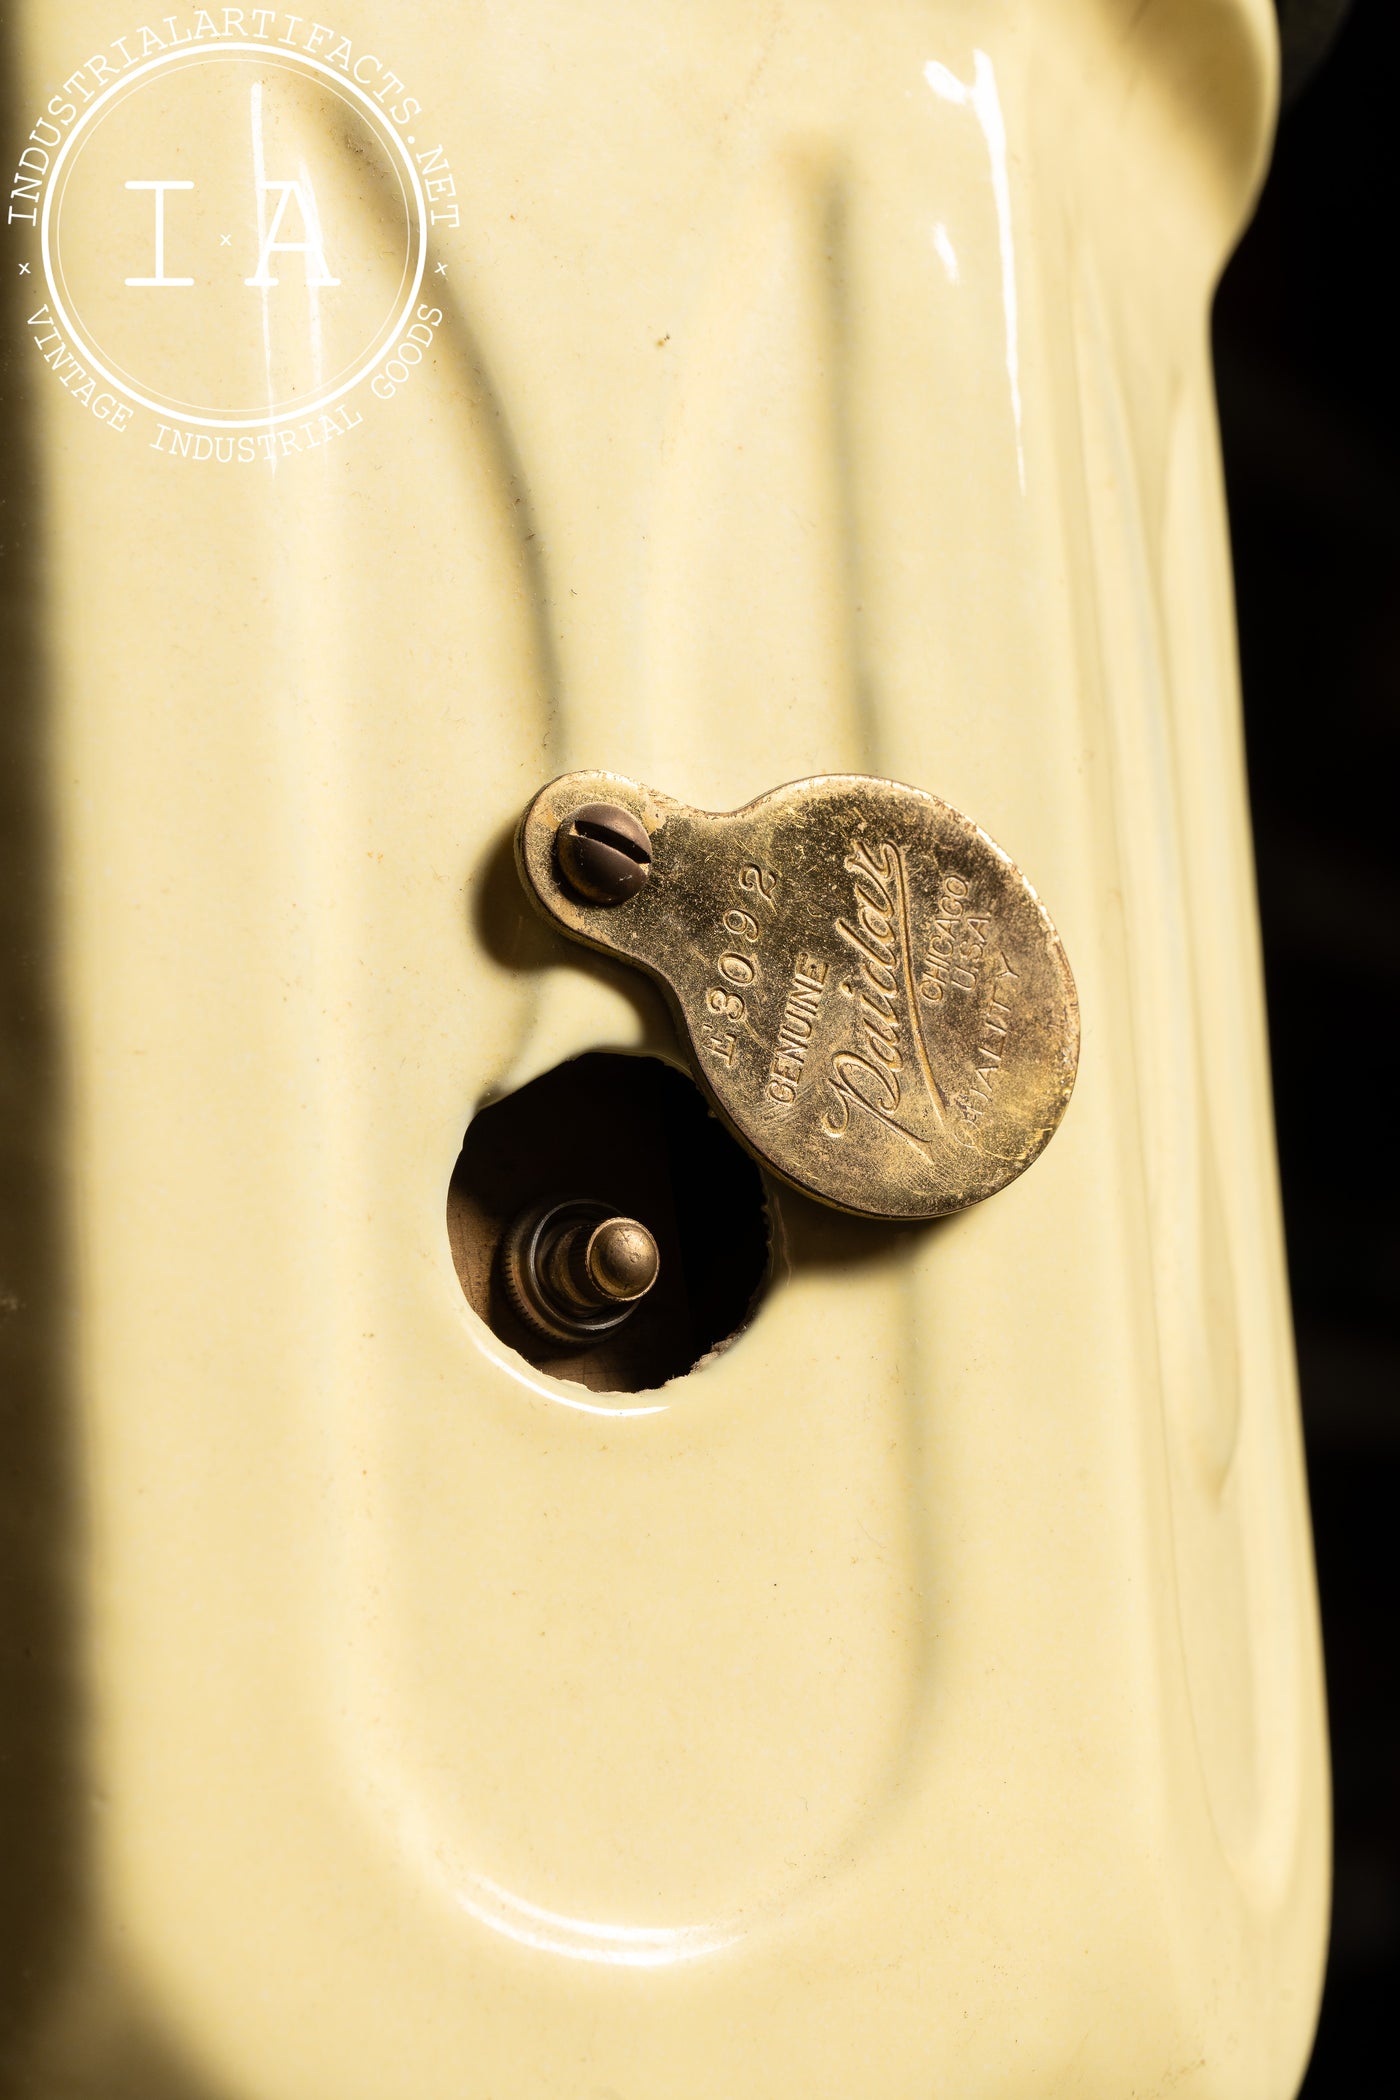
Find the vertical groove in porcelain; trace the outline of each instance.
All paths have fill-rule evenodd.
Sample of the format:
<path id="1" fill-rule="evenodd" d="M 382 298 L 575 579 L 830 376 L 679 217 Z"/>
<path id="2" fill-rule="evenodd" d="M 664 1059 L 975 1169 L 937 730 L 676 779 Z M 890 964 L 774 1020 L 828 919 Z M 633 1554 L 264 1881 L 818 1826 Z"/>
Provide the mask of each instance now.
<path id="1" fill-rule="evenodd" d="M 1296 1632 L 1283 1641 L 1259 1598 L 1293 1591 L 1296 1549 L 1278 1523 L 1289 1503 L 1289 1439 L 1277 1416 L 1292 1381 L 1274 1337 L 1280 1318 L 1276 1240 L 1253 1187 L 1260 1131 L 1235 1075 L 1259 1064 L 1258 1025 L 1240 993 L 1258 998 L 1257 974 L 1236 930 L 1249 897 L 1243 870 L 1224 845 L 1240 832 L 1238 754 L 1226 748 L 1221 726 L 1234 710 L 1228 638 L 1196 545 L 1214 532 L 1211 489 L 1200 473 L 1199 379 L 1195 369 L 1163 417 L 1164 489 L 1158 525 L 1144 522 L 1141 472 L 1122 401 L 1114 336 L 1092 270 L 1083 268 L 1076 302 L 1086 459 L 1097 497 L 1094 512 L 1104 679 L 1116 782 L 1144 1175 L 1151 1221 L 1156 1343 L 1166 1420 L 1178 1609 L 1199 1752 L 1219 1839 L 1248 1885 L 1275 1896 L 1294 1870 L 1303 1731 Z M 1237 1290 L 1243 1272 L 1252 1317 L 1243 1317 Z"/>
<path id="2" fill-rule="evenodd" d="M 1236 1398 L 1232 1321 L 1213 1299 L 1222 1279 L 1214 1170 L 1200 1097 L 1201 1053 L 1196 1015 L 1197 982 L 1186 921 L 1175 762 L 1160 629 L 1159 521 L 1150 528 L 1143 517 L 1140 472 L 1122 399 L 1113 335 L 1091 266 L 1082 261 L 1075 301 L 1086 467 L 1096 500 L 1092 510 L 1103 686 L 1117 806 L 1134 1064 L 1138 1072 L 1138 1134 L 1149 1221 L 1155 1348 L 1172 1470 L 1173 1555 L 1185 1658 L 1202 1764 L 1215 1818 L 1227 1843 L 1246 1844 L 1257 1813 L 1255 1715 L 1238 1528 L 1218 1504 L 1233 1447 Z M 1198 1623 L 1202 1607 L 1210 1610 L 1210 1635 Z M 1206 1556 L 1204 1596 L 1195 1582 Z"/>
<path id="3" fill-rule="evenodd" d="M 1192 1442 L 1198 1478 L 1220 1479 L 1219 1452 L 1228 1438 L 1231 1454 L 1220 1491 L 1221 1511 L 1238 1527 L 1254 1697 L 1258 1707 L 1253 1826 L 1224 1831 L 1233 1865 L 1254 1901 L 1276 1910 L 1310 1852 L 1304 1808 L 1315 1754 L 1308 1712 L 1319 1687 L 1314 1607 L 1305 1578 L 1306 1502 L 1267 1088 L 1248 1084 L 1248 1073 L 1267 1074 L 1260 954 L 1250 906 L 1253 892 L 1224 507 L 1206 343 L 1198 342 L 1188 362 L 1171 434 L 1162 573 L 1173 732 L 1182 816 L 1185 896 L 1200 998 L 1200 1088 L 1211 1140 L 1218 1225 L 1231 1266 L 1236 1391 L 1212 1446 L 1209 1423 L 1196 1425 Z"/>
<path id="4" fill-rule="evenodd" d="M 844 282 L 845 211 L 841 180 L 829 148 L 792 145 L 728 199 L 724 229 L 713 247 L 696 309 L 675 352 L 674 406 L 654 480 L 648 626 L 651 644 L 646 688 L 661 703 L 652 712 L 651 778 L 700 807 L 732 808 L 770 785 L 814 771 L 864 770 L 871 759 L 856 666 L 857 580 L 848 400 L 851 370 Z M 745 728 L 737 738 L 729 727 L 737 713 Z"/>
<path id="5" fill-rule="evenodd" d="M 436 1338 L 432 1391 L 450 1392 L 467 1314 L 443 1257 L 439 1153 L 423 1150 L 424 1179 L 403 1178 L 415 1148 L 389 1095 L 346 1122 L 340 1150 L 360 1186 L 412 1189 L 414 1210 L 377 1218 L 346 1266 L 368 1280 L 340 1303 L 380 1301 L 406 1247 L 431 1290 L 393 1286 L 366 1351 L 347 1316 L 334 1389 L 357 1394 L 376 1512 L 347 1563 L 346 1683 L 372 1788 L 402 1841 L 469 1916 L 507 1939 L 591 1961 L 682 1959 L 725 1943 L 774 1906 L 779 1892 L 848 1856 L 857 1827 L 880 1807 L 908 1705 L 908 1479 L 897 1459 L 902 1359 L 878 1344 L 907 1325 L 901 1278 L 828 1276 L 822 1288 L 847 1306 L 848 1349 L 875 1371 L 849 1396 L 801 1333 L 801 1284 L 692 1390 L 637 1397 L 580 1414 L 548 1379 L 518 1373 L 512 1407 L 389 1407 L 372 1363 L 414 1348 L 396 1309 Z M 842 466 L 831 173 L 797 156 L 737 216 L 738 259 L 722 241 L 714 266 L 715 318 L 679 356 L 680 429 L 649 512 L 664 549 L 657 628 L 671 651 L 648 685 L 657 777 L 726 803 L 782 772 L 861 761 L 851 665 L 850 526 Z M 438 719 L 395 709 L 390 750 L 364 712 L 354 736 L 366 832 L 406 869 L 435 848 L 436 810 L 382 796 L 380 784 L 431 769 Z M 414 973 L 411 1009 L 385 1013 L 386 1081 L 420 1040 L 471 1042 L 469 957 L 449 919 L 433 966 Z M 580 495 L 610 529 L 635 496 L 622 479 L 532 509 L 530 525 L 567 542 L 581 535 Z M 559 749 L 608 748 L 605 710 L 565 669 L 554 715 Z M 471 549 L 515 498 L 498 444 L 460 526 Z M 523 1764 L 505 1736 L 461 1726 L 463 1687 L 473 1703 L 516 1716 L 537 1747 Z M 478 426 L 462 376 L 423 398 L 450 428 Z M 803 1454 L 780 1527 L 765 1512 L 782 1451 Z M 736 1409 L 724 1390 L 749 1375 L 771 1395 L 764 1410 Z M 498 429 L 513 423 L 525 384 L 520 375 L 488 407 Z M 389 550 L 362 547 L 353 573 L 394 576 Z M 353 922 L 372 934 L 375 856 Z M 391 957 L 371 941 L 362 969 L 384 987 Z M 800 1568 L 809 1606 L 796 1620 L 786 1603 Z M 375 626 L 369 619 L 352 654 L 362 677 Z M 574 1049 L 597 1042 L 580 1007 Z M 393 1156 L 372 1151 L 378 1132 L 393 1132 Z M 595 1806 L 582 1825 L 573 1804 L 582 1790 Z M 764 1683 L 761 1703 L 736 1688 Z"/>

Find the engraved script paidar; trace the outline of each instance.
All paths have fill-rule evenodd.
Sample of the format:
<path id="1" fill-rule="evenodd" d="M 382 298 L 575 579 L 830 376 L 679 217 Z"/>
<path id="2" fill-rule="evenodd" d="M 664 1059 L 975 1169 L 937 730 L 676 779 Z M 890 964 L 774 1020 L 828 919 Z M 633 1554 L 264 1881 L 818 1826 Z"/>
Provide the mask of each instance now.
<path id="1" fill-rule="evenodd" d="M 700 1079 L 720 1115 L 766 1167 L 818 1199 L 855 1213 L 900 1220 L 943 1216 L 992 1195 L 1031 1164 L 1060 1122 L 1074 1083 L 1079 1035 L 1076 988 L 1056 930 L 1024 875 L 979 827 L 930 793 L 886 780 L 838 774 L 790 783 L 731 813 L 701 812 L 620 776 L 594 772 L 569 774 L 540 791 L 524 814 L 516 841 L 522 881 L 545 915 L 573 938 L 647 970 L 665 989 Z M 621 906 L 593 906 L 570 891 L 558 868 L 554 836 L 574 810 L 606 799 L 645 824 L 653 846 L 650 880 Z"/>

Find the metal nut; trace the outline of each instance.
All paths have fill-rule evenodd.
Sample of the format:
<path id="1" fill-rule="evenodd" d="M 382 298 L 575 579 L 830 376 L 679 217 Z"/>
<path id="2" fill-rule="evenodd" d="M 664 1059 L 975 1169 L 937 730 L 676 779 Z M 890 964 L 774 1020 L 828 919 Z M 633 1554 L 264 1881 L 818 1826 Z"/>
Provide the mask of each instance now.
<path id="1" fill-rule="evenodd" d="M 652 856 L 650 837 L 644 825 L 631 812 L 619 806 L 601 803 L 584 805 L 561 824 L 557 834 L 557 854 L 560 871 L 569 887 L 584 900 L 603 906 L 617 906 L 634 896 L 649 878 Z"/>

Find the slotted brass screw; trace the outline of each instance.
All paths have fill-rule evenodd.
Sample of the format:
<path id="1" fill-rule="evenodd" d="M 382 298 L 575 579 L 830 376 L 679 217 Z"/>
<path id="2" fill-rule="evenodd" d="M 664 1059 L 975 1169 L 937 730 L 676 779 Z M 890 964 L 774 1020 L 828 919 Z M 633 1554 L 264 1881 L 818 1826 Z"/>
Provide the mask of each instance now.
<path id="1" fill-rule="evenodd" d="M 637 817 L 621 806 L 589 803 L 576 811 L 560 825 L 556 837 L 559 868 L 568 886 L 585 901 L 607 907 L 619 905 L 637 894 L 649 877 L 652 858 L 650 835 Z"/>

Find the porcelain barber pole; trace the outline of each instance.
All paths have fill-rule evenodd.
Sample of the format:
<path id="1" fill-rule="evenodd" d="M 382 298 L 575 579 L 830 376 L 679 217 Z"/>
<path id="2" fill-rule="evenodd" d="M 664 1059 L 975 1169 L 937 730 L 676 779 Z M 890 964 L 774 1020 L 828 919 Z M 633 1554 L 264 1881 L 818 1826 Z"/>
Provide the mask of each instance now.
<path id="1" fill-rule="evenodd" d="M 22 3 L 10 10 L 7 436 L 23 449 L 5 590 L 47 892 L 61 1162 L 48 1350 L 60 1491 L 41 1535 L 13 1483 L 16 1715 L 54 1655 L 72 1695 L 1 1782 L 27 1866 L 7 2040 L 17 2091 L 242 2100 L 1045 2100 L 1289 2100 L 1303 2072 L 1319 1986 L 1328 1875 L 1322 1691 L 1274 1170 L 1206 311 L 1267 155 L 1276 62 L 1265 0 L 863 0 L 337 5 L 333 23 L 276 12 Z M 504 1235 L 556 1200 L 646 1269 L 618 1329 L 655 1345 L 750 1227 L 762 1277 L 660 1384 L 633 1359 L 593 1382 L 500 1316 L 494 1258 L 444 1217 L 458 1153 L 532 1087 L 592 1086 L 598 1052 L 616 1120 L 702 1075 L 687 1159 L 743 1141 L 643 1215 L 656 1158 L 637 1142 L 634 1186 L 505 1185 L 525 1142 L 578 1163 L 603 1128 L 590 1111 L 525 1116 L 472 1215 Z M 910 784 L 862 833 L 842 804 L 818 915 L 763 947 L 766 903 L 744 892 L 686 926 L 671 999 L 620 951 L 662 892 L 663 863 L 590 948 L 538 917 L 511 859 L 520 813 L 568 774 L 635 815 L 749 812 L 784 783 Z M 1015 1130 L 989 1002 L 938 1036 L 939 888 L 913 897 L 906 998 L 897 863 L 925 824 L 958 881 L 996 880 L 1047 1020 Z M 589 1237 L 536 1248 L 535 1316 L 611 1328 L 610 1272 Z M 937 1157 L 971 1080 L 957 1156 L 993 1197 L 959 1208 Z M 817 1185 L 835 1159 L 915 1192 L 894 1205 Z M 41 1577 L 60 1599 L 36 1644 L 23 1615 Z M 893 1047 L 915 1079 L 892 1107 Z"/>

